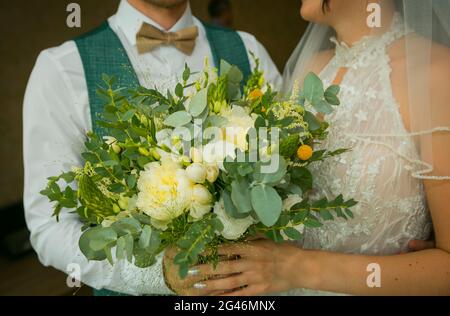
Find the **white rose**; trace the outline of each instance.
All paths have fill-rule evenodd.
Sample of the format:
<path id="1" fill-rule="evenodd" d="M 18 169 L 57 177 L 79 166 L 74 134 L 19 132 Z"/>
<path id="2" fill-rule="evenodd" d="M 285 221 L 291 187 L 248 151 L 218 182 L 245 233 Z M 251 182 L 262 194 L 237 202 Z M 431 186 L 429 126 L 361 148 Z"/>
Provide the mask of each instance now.
<path id="1" fill-rule="evenodd" d="M 194 203 L 205 204 L 210 204 L 212 201 L 212 196 L 205 186 L 198 184 L 193 187 L 192 192 L 192 198 L 194 202 Z"/>
<path id="2" fill-rule="evenodd" d="M 217 165 L 208 164 L 206 168 L 207 172 L 206 179 L 209 181 L 207 182 L 213 183 L 217 180 L 220 171 Z"/>
<path id="3" fill-rule="evenodd" d="M 214 212 L 222 223 L 224 228 L 220 235 L 229 240 L 235 240 L 241 237 L 247 230 L 251 225 L 255 223 L 255 220 L 250 216 L 240 219 L 233 218 L 229 216 L 226 212 L 224 205 L 223 199 L 219 200 L 221 201 L 215 203 Z"/>
<path id="4" fill-rule="evenodd" d="M 288 210 L 290 210 L 294 205 L 302 202 L 304 200 L 299 195 L 291 194 L 290 196 L 289 194 L 285 200 L 283 200 L 283 209 Z M 302 234 L 304 231 L 305 226 L 302 224 L 300 224 L 296 226 L 290 226 L 292 227 Z M 283 231 L 282 230 L 281 234 L 285 240 L 286 240 L 290 239 L 285 235 Z"/>
<path id="5" fill-rule="evenodd" d="M 203 164 L 199 163 L 194 163 L 192 164 L 186 168 L 186 173 L 190 180 L 196 183 L 200 184 L 204 183 L 207 176 L 207 169 Z"/>
<path id="6" fill-rule="evenodd" d="M 288 210 L 290 210 L 294 205 L 302 202 L 303 200 L 299 195 L 291 194 L 292 195 L 288 195 L 284 201 L 283 199 L 283 209 Z"/>
<path id="7" fill-rule="evenodd" d="M 214 141 L 216 142 L 209 143 L 204 147 L 203 152 L 203 159 L 205 163 L 209 164 L 213 164 L 217 165 L 220 169 L 224 170 L 223 163 L 227 157 L 235 158 L 236 156 L 235 149 L 236 151 L 236 146 L 230 143 L 223 141 Z"/>

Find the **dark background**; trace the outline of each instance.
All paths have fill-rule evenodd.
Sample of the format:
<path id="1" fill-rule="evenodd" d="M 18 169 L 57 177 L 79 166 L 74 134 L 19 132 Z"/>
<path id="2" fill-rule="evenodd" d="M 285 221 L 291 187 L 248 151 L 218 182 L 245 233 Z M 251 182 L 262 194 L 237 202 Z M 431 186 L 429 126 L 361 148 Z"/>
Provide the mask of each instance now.
<path id="1" fill-rule="evenodd" d="M 34 294 L 53 295 L 74 294 L 65 285 L 65 276 L 51 269 L 43 268 L 38 262 L 33 254 L 13 256 L 14 252 L 20 252 L 21 249 L 11 249 L 5 246 L 4 236 L 8 235 L 8 243 L 18 244 L 23 248 L 28 248 L 26 230 L 9 236 L 23 226 L 23 211 L 21 207 L 23 180 L 22 147 L 22 102 L 27 81 L 39 52 L 50 47 L 57 46 L 66 41 L 97 26 L 103 21 L 116 12 L 120 0 L 16 0 L 12 1 L 0 0 L 0 142 L 0 260 L 0 295 L 21 294 Z M 306 27 L 306 23 L 299 18 L 300 0 L 231 0 L 234 19 L 234 28 L 254 34 L 267 49 L 281 72 L 288 58 L 298 42 Z M 77 2 L 81 7 L 81 28 L 69 28 L 66 24 L 67 13 L 66 8 L 70 2 Z M 191 0 L 191 6 L 195 15 L 201 19 L 208 20 L 207 7 L 209 0 Z"/>

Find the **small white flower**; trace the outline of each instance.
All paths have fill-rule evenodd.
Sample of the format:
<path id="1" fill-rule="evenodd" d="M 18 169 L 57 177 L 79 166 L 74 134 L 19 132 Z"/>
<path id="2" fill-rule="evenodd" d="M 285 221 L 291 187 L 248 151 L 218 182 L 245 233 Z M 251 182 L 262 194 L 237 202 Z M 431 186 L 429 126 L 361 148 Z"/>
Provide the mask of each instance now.
<path id="1" fill-rule="evenodd" d="M 235 240 L 241 237 L 247 230 L 251 225 L 255 223 L 255 220 L 251 216 L 241 219 L 233 218 L 229 216 L 226 212 L 224 205 L 223 199 L 219 200 L 221 201 L 215 203 L 214 212 L 223 225 L 223 230 L 220 235 L 229 240 Z"/>
<path id="2" fill-rule="evenodd" d="M 190 156 L 193 162 L 196 163 L 202 163 L 203 160 L 202 155 L 202 151 L 194 147 L 193 146 L 190 150 Z"/>
<path id="3" fill-rule="evenodd" d="M 192 194 L 192 196 L 194 203 L 205 204 L 210 204 L 212 201 L 212 197 L 211 193 L 207 190 L 205 186 L 198 184 L 193 187 Z"/>
<path id="4" fill-rule="evenodd" d="M 117 139 L 111 136 L 104 136 L 103 139 L 104 139 L 106 144 L 117 154 L 119 154 L 121 151 L 121 147 L 116 143 L 118 142 Z"/>
<path id="5" fill-rule="evenodd" d="M 192 164 L 186 168 L 186 173 L 189 179 L 194 182 L 197 183 L 202 184 L 205 182 L 207 175 L 207 169 L 203 164 L 199 163 L 194 163 Z"/>
<path id="6" fill-rule="evenodd" d="M 231 157 L 233 160 L 236 156 L 236 146 L 230 143 L 223 141 L 217 141 L 210 143 L 205 146 L 203 152 L 203 159 L 205 163 L 211 164 L 215 164 L 222 170 L 224 170 L 223 163 L 227 157 Z"/>
<path id="7" fill-rule="evenodd" d="M 208 164 L 206 168 L 207 172 L 206 178 L 208 182 L 213 183 L 217 180 L 220 171 L 217 165 Z"/>
<path id="8" fill-rule="evenodd" d="M 205 215 L 211 211 L 213 198 L 212 194 L 202 185 L 198 184 L 193 187 L 192 192 L 192 203 L 190 209 L 190 215 L 195 219 L 201 219 Z"/>

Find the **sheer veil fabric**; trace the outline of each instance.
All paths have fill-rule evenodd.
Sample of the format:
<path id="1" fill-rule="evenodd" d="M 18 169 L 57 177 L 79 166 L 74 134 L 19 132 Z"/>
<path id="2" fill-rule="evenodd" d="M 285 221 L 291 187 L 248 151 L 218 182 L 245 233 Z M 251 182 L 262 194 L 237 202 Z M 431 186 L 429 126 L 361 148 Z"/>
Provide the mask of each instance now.
<path id="1" fill-rule="evenodd" d="M 390 23 L 381 32 L 377 30 L 351 45 L 338 42 L 332 29 L 326 25 L 311 24 L 287 64 L 284 75 L 284 92 L 288 94 L 294 86 L 300 84 L 308 72 L 315 71 L 328 87 L 344 67 L 347 71 L 340 84 L 341 105 L 325 118 L 330 122 L 329 138 L 321 145 L 328 149 L 351 148 L 350 152 L 326 162 L 314 171 L 317 175 L 314 189 L 318 196 L 335 197 L 339 192 L 360 202 L 354 209 L 354 218 L 348 221 L 340 220 L 326 222 L 322 228 L 306 231 L 303 246 L 307 249 L 318 249 L 336 252 L 375 255 L 397 254 L 407 250 L 407 244 L 412 239 L 428 239 L 432 226 L 427 206 L 423 180 L 440 181 L 450 181 L 450 175 L 436 168 L 436 151 L 438 146 L 450 146 L 450 104 L 442 105 L 449 93 L 441 88 L 448 86 L 450 71 L 450 21 L 450 2 L 446 0 L 396 0 L 396 10 Z M 289 295 L 318 295 L 331 293 L 303 290 L 294 290 Z M 399 81 L 407 92 L 402 100 L 397 100 L 396 91 Z M 393 62 L 402 61 L 404 71 L 399 75 L 393 71 Z"/>
<path id="2" fill-rule="evenodd" d="M 434 169 L 433 158 L 433 143 L 430 138 L 433 133 L 446 134 L 450 142 L 450 111 L 443 113 L 438 113 L 433 106 L 437 98 L 433 78 L 433 68 L 440 66 L 438 61 L 450 48 L 450 0 L 395 0 L 397 11 L 395 18 L 397 32 L 402 32 L 395 49 L 405 55 L 406 75 L 405 79 L 408 91 L 407 112 L 409 117 L 403 119 L 408 131 L 402 134 L 393 134 L 388 131 L 376 134 L 361 131 L 354 137 L 362 137 L 377 142 L 384 142 L 386 138 L 399 137 L 413 137 L 419 152 L 419 160 L 412 157 L 403 157 L 411 166 L 411 176 L 421 179 L 442 180 L 450 180 L 450 174 L 444 174 Z M 284 90 L 287 94 L 296 83 L 301 83 L 305 75 L 312 69 L 314 64 L 322 64 L 325 52 L 334 50 L 336 46 L 343 53 L 337 52 L 337 57 L 330 63 L 340 63 L 340 66 L 355 69 L 365 56 L 371 54 L 366 49 L 373 49 L 376 41 L 386 37 L 386 35 L 375 35 L 378 29 L 374 28 L 374 34 L 365 37 L 350 48 L 344 43 L 337 43 L 334 32 L 329 26 L 311 23 L 286 65 L 284 75 Z M 449 83 L 450 77 L 449 63 L 445 63 L 447 77 L 441 78 Z M 369 42 L 371 43 L 369 48 L 365 47 Z M 383 0 L 379 4 L 383 6 Z"/>

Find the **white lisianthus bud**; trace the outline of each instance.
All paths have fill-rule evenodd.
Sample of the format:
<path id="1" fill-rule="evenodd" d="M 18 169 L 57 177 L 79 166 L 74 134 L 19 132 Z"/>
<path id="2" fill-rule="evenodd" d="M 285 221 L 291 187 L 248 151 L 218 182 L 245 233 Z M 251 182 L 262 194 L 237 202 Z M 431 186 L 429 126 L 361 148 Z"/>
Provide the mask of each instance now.
<path id="1" fill-rule="evenodd" d="M 194 147 L 193 146 L 190 150 L 190 154 L 191 158 L 194 163 L 201 163 L 202 161 L 202 152 L 196 148 Z"/>
<path id="2" fill-rule="evenodd" d="M 119 154 L 120 153 L 122 149 L 117 143 L 118 142 L 117 139 L 111 136 L 104 136 L 103 139 L 104 139 L 106 144 L 117 154 Z"/>
<path id="3" fill-rule="evenodd" d="M 213 164 L 209 164 L 206 168 L 207 173 L 206 178 L 208 182 L 213 183 L 216 181 L 219 175 L 219 171 L 220 171 L 218 166 Z"/>
<path id="4" fill-rule="evenodd" d="M 192 196 L 193 201 L 196 203 L 204 205 L 209 204 L 212 202 L 212 196 L 205 186 L 198 184 L 193 187 Z"/>
<path id="5" fill-rule="evenodd" d="M 207 169 L 203 164 L 197 163 L 193 163 L 193 164 L 186 168 L 186 173 L 189 179 L 194 182 L 200 184 L 204 183 L 207 176 Z"/>

